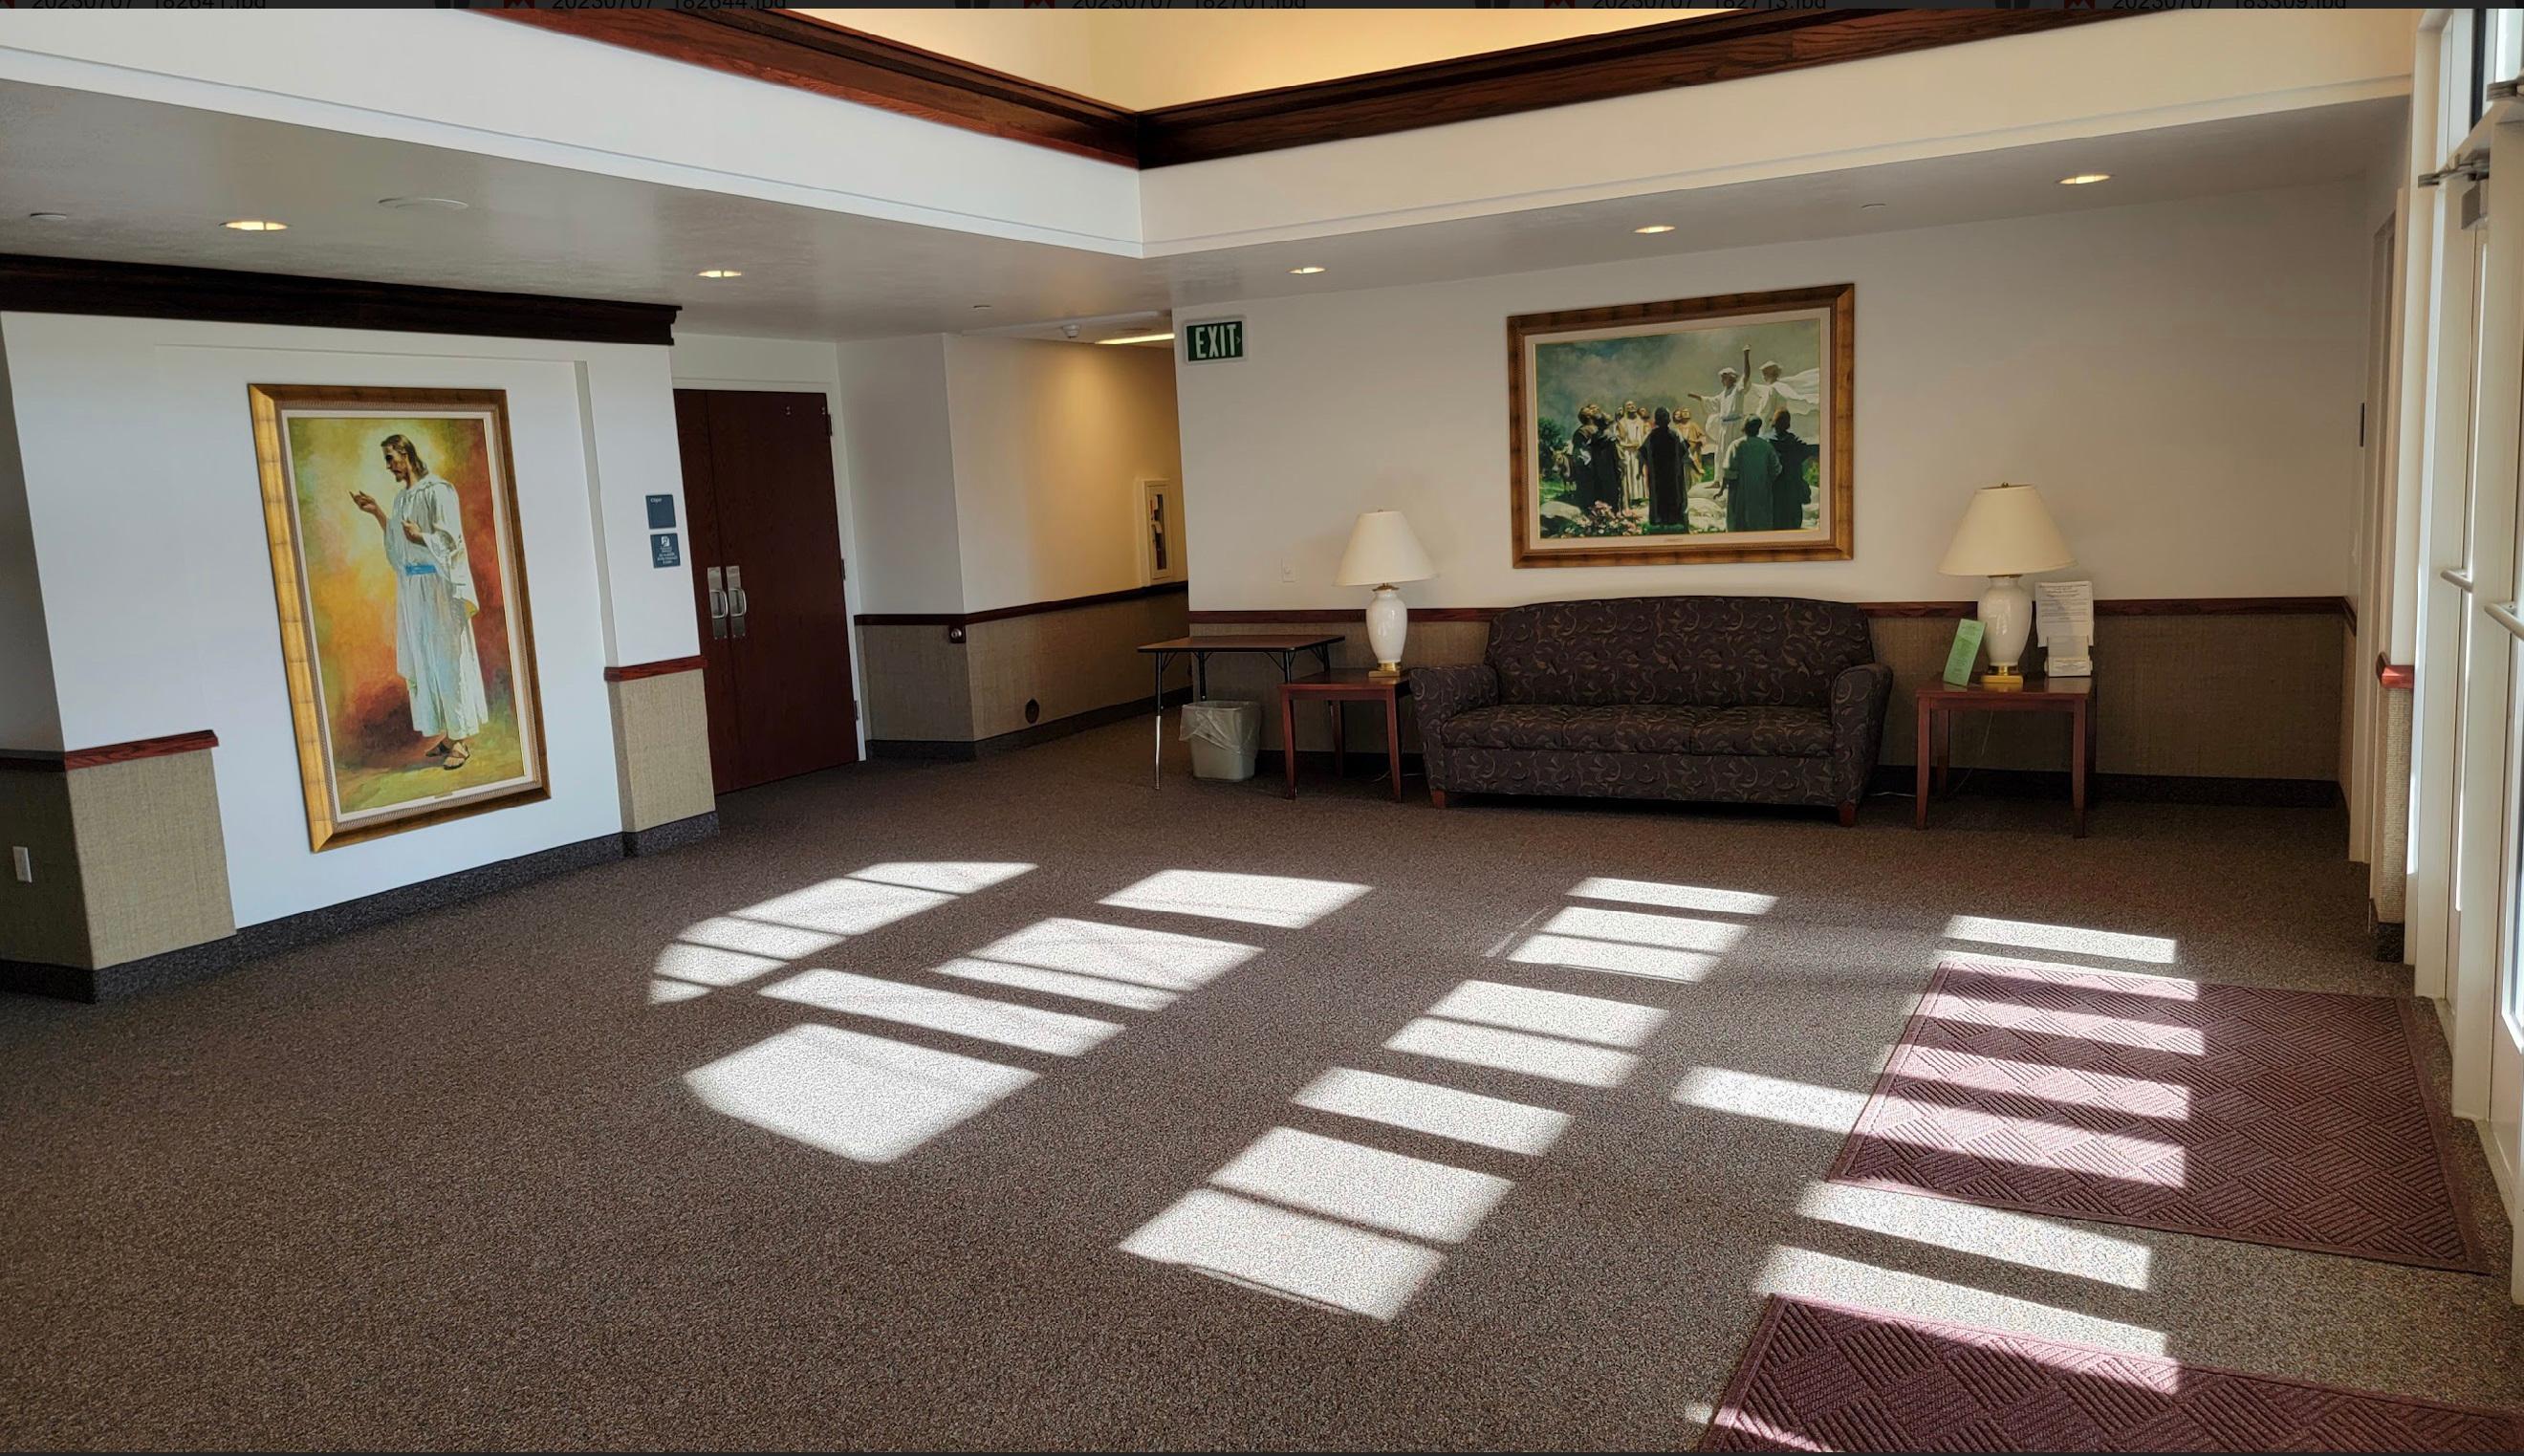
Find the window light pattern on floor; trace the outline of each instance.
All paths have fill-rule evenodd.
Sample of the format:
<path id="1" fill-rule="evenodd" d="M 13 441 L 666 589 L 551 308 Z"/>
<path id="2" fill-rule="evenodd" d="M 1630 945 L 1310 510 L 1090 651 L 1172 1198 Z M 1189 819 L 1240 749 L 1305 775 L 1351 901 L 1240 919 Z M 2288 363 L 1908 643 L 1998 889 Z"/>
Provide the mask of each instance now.
<path id="1" fill-rule="evenodd" d="M 1722 954 L 1738 943 L 1746 928 L 1736 923 L 1594 906 L 1570 906 L 1553 913 L 1538 928 L 1516 939 L 1506 950 L 1507 958 L 1520 963 L 1562 966 L 1660 980 L 1689 982 L 1701 980 Z"/>
<path id="2" fill-rule="evenodd" d="M 1366 885 L 1282 876 L 1173 869 L 1156 873 L 1099 902 L 1105 906 L 1207 917 L 1287 929 L 1301 929 L 1341 908 L 1368 891 Z"/>
<path id="3" fill-rule="evenodd" d="M 704 1103 L 721 1113 L 815 1148 L 863 1162 L 890 1162 L 1035 1081 L 1035 1072 L 991 1061 L 810 1022 L 796 1026 L 687 1074 L 685 1083 Z"/>
<path id="4" fill-rule="evenodd" d="M 1510 1178 L 1285 1125 L 1267 1131 L 1205 1182 L 1124 1238 L 1120 1250 L 1277 1295 L 1378 1320 L 1392 1321 L 1442 1266 L 1445 1248 L 1462 1243 L 1513 1189 Z M 1450 1075 L 1448 1066 L 1502 1071 L 1534 1080 L 1538 1099 L 1566 1097 L 1573 1089 L 1614 1089 L 1634 1075 L 1642 1048 L 1672 1014 L 1669 1008 L 1624 999 L 1477 978 L 1457 984 L 1384 1043 L 1383 1049 L 1426 1061 L 1432 1078 Z M 1294 1106 L 1354 1120 L 1365 1139 L 1381 1126 L 1523 1156 L 1543 1156 L 1573 1123 L 1567 1110 L 1389 1073 L 1334 1066 L 1291 1096 Z M 1673 954 L 1684 943 L 1709 959 L 1742 934 L 1741 925 L 1572 905 L 1545 923 L 1626 937 L 1617 945 Z M 1714 896 L 1683 887 L 1593 879 L 1572 895 L 1601 894 L 1613 887 L 1632 900 L 1715 903 Z M 1730 901 L 1748 909 L 1762 897 Z M 1564 958 L 1551 965 L 1590 970 Z"/>
<path id="5" fill-rule="evenodd" d="M 898 1159 L 1038 1080 L 1042 1072 L 1003 1061 L 1003 1057 L 1082 1057 L 1128 1029 L 1122 1021 L 981 994 L 981 983 L 1075 1001 L 1103 1012 L 1157 1011 L 1260 953 L 1258 946 L 1171 931 L 1051 916 L 907 979 L 797 962 L 831 957 L 851 940 L 1012 879 L 1031 865 L 940 861 L 881 863 L 694 925 L 659 956 L 650 997 L 659 1005 L 730 991 L 867 1024 L 863 1027 L 801 1023 L 686 1074 L 688 1088 L 714 1110 L 813 1147 L 867 1163 Z M 1323 898 L 1326 882 L 1242 875 L 1223 877 L 1253 903 L 1311 904 L 1346 903 Z M 974 1043 L 978 1055 L 928 1044 L 941 1036 Z M 915 1029 L 911 1043 L 877 1034 L 885 1026 Z M 1176 898 L 1217 888 L 1176 885 Z M 931 976 L 965 983 L 968 989 L 926 981 Z"/>
<path id="6" fill-rule="evenodd" d="M 2076 927 L 1968 915 L 1952 916 L 1942 934 L 1948 939 L 2042 951 L 2059 952 L 2169 965 L 2177 962 L 2178 946 L 2173 939 Z"/>
<path id="7" fill-rule="evenodd" d="M 656 957 L 650 996 L 652 1004 L 690 1000 L 712 990 L 745 983 L 843 943 L 1034 870 L 1030 863 L 972 861 L 883 862 L 687 926 Z"/>
<path id="8" fill-rule="evenodd" d="M 1462 1242 L 1514 1186 L 1503 1177 L 1283 1126 L 1266 1132 L 1208 1181 L 1122 1241 L 1122 1250 L 1296 1299 L 1383 1320 L 1392 1320 L 1443 1261 L 1435 1245 Z M 1634 1047 L 1667 1019 L 1665 1010 L 1612 999 L 1483 981 L 1460 983 L 1385 1044 L 1387 1049 L 1583 1086 L 1616 1087 L 1635 1068 Z M 1567 1112 L 1404 1077 L 1334 1067 L 1291 1097 L 1298 1106 L 1529 1155 L 1542 1154 L 1570 1124 Z"/>
<path id="9" fill-rule="evenodd" d="M 1141 1010 L 1156 1010 L 1260 953 L 1254 945 L 1151 929 L 1064 918 L 1046 919 L 936 968 L 935 973 Z"/>

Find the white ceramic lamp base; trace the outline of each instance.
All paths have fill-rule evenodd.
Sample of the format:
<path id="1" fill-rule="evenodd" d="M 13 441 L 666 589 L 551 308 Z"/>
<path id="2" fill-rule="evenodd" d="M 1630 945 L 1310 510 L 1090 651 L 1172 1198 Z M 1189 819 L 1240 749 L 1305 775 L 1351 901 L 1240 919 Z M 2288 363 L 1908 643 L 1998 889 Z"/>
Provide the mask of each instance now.
<path id="1" fill-rule="evenodd" d="M 2031 598 L 2016 575 L 1994 576 L 1979 603 L 1979 619 L 1984 628 L 1984 643 L 1991 668 L 1983 683 L 1994 686 L 2021 686 L 2022 678 L 2018 668 L 2033 628 L 2033 607 Z"/>
<path id="2" fill-rule="evenodd" d="M 1400 661 L 1407 636 L 1407 608 L 1395 588 L 1389 584 L 1377 587 L 1365 614 L 1370 647 L 1378 662 L 1374 673 L 1379 676 L 1399 677 L 1401 670 Z"/>

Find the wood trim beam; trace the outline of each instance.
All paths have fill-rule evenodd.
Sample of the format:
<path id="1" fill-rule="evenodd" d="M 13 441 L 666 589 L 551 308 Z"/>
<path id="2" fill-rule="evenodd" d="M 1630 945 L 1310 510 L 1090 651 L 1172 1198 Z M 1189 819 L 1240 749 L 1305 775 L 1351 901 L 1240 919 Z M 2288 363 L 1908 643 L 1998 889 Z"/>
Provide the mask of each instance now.
<path id="1" fill-rule="evenodd" d="M 2094 608 L 2098 616 L 2347 615 L 2346 599 L 2323 597 L 2246 597 L 2242 598 L 2127 599 L 2097 600 Z M 1338 624 L 1364 621 L 1364 607 L 1192 610 L 1188 614 L 1192 625 Z M 1957 619 L 1972 616 L 1978 607 L 1972 601 L 1952 602 L 1880 602 L 1852 604 L 1870 617 Z M 1412 622 L 1487 622 L 1509 607 L 1411 607 Z"/>
<path id="2" fill-rule="evenodd" d="M 636 664 L 608 665 L 604 669 L 605 681 L 617 683 L 703 670 L 706 660 L 701 655 Z"/>
<path id="3" fill-rule="evenodd" d="M 859 613 L 852 620 L 859 626 L 937 626 L 954 628 L 1006 619 L 1185 593 L 1189 584 L 1175 581 L 1073 598 L 1033 603 L 967 613 Z"/>
<path id="4" fill-rule="evenodd" d="M 1139 112 L 819 20 L 776 10 L 504 9 L 480 14 L 1097 160 L 1148 169 L 1374 135 L 1648 92 L 1727 81 L 2092 23 L 2145 11 L 1991 9 L 1820 9 L 1737 12 Z"/>
<path id="5" fill-rule="evenodd" d="M 2122 11 L 1988 9 L 1751 11 L 1670 23 L 1343 78 L 1159 109 L 1141 114 L 1141 167 L 1153 168 L 1386 133 L 1642 93 L 1721 82 L 2049 29 L 2116 17 Z"/>
<path id="6" fill-rule="evenodd" d="M 0 255 L 0 311 L 181 319 L 662 346 L 670 344 L 678 306 L 460 289 L 276 273 L 20 255 Z"/>
<path id="7" fill-rule="evenodd" d="M 67 751 L 0 751 L 0 770 L 64 773 L 73 770 L 209 750 L 218 746 L 215 731 L 201 730 Z"/>
<path id="8" fill-rule="evenodd" d="M 1128 110 L 890 39 L 778 10 L 500 9 L 481 14 L 975 131 L 1126 166 L 1139 166 L 1139 118 Z"/>

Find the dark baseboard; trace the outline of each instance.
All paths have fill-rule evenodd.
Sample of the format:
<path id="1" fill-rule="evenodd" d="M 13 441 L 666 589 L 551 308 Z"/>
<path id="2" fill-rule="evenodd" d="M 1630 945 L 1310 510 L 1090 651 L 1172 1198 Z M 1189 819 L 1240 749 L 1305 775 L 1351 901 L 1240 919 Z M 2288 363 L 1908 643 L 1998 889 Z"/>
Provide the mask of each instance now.
<path id="1" fill-rule="evenodd" d="M 1385 771 L 1387 762 L 1382 743 L 1373 748 L 1353 747 L 1347 751 L 1347 768 L 1352 775 L 1367 776 L 1370 770 L 1379 777 Z M 1332 750 L 1299 750 L 1298 758 L 1301 773 L 1333 773 L 1340 760 Z M 1257 776 L 1266 773 L 1285 773 L 1283 751 L 1266 749 L 1257 752 Z M 1404 777 L 1425 777 L 1425 761 L 1422 753 L 1406 751 L 1402 756 Z"/>
<path id="2" fill-rule="evenodd" d="M 2094 801 L 2280 807 L 2334 807 L 2344 802 L 2338 783 L 2328 780 L 2238 778 L 2162 775 L 2095 774 L 2089 782 Z M 1990 797 L 2067 800 L 2070 779 L 2065 771 L 1956 767 L 1953 776 L 1958 792 Z M 1870 794 L 1908 794 L 1915 790 L 1916 769 L 1906 765 L 1878 765 L 1869 783 Z"/>
<path id="3" fill-rule="evenodd" d="M 2385 922 L 2376 915 L 2374 904 L 2369 901 L 2370 933 L 2374 961 L 2396 964 L 2405 963 L 2405 924 L 2399 922 Z"/>
<path id="4" fill-rule="evenodd" d="M 715 836 L 719 831 L 718 813 L 714 810 L 636 831 L 626 831 L 621 837 L 623 854 L 634 857 L 655 854 L 685 847 Z"/>
<path id="5" fill-rule="evenodd" d="M 965 741 L 895 740 L 869 739 L 866 745 L 866 755 L 870 760 L 883 759 L 944 761 L 972 761 L 980 756 L 977 743 Z"/>
<path id="6" fill-rule="evenodd" d="M 612 834 L 561 846 L 363 898 L 241 928 L 233 936 L 97 969 L 0 959 L 0 989 L 92 1003 L 121 999 L 210 979 L 250 961 L 372 926 L 623 857 L 628 835 Z M 709 820 L 709 828 L 691 835 L 696 839 L 715 830 L 715 812 L 645 832 L 653 834 Z"/>
<path id="7" fill-rule="evenodd" d="M 938 761 L 968 761 L 1035 746 L 1151 713 L 1147 701 L 1135 699 L 977 741 L 904 740 L 869 739 L 867 757 Z M 1190 689 L 1169 689 L 1163 699 L 1168 705 L 1177 705 L 1189 700 Z"/>

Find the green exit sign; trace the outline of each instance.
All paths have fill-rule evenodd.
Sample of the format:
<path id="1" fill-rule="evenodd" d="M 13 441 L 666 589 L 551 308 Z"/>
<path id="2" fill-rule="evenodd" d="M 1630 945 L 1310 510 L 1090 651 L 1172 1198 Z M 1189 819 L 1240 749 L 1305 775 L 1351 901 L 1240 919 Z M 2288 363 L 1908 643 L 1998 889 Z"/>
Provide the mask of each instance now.
<path id="1" fill-rule="evenodd" d="M 1244 357 L 1244 322 L 1240 317 L 1187 324 L 1183 329 L 1186 363 L 1218 362 L 1239 360 Z"/>

